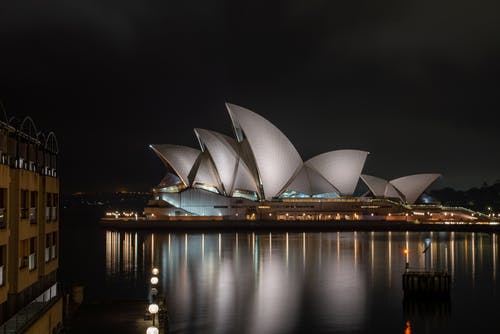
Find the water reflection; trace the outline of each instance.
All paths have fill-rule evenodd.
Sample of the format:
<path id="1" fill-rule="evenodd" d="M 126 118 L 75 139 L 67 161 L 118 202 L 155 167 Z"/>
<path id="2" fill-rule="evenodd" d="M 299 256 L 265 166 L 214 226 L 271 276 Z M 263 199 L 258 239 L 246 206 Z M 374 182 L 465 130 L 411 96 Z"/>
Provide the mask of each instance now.
<path id="1" fill-rule="evenodd" d="M 387 330 L 399 328 L 417 333 L 422 320 L 428 328 L 444 321 L 453 323 L 451 300 L 428 301 L 402 300 L 401 277 L 407 261 L 410 268 L 449 270 L 457 283 L 451 294 L 461 301 L 473 302 L 476 296 L 487 296 L 492 300 L 482 300 L 484 307 L 499 304 L 495 298 L 498 238 L 496 234 L 441 232 L 418 233 L 400 232 L 270 233 L 229 233 L 199 234 L 141 233 L 105 231 L 106 280 L 113 285 L 124 285 L 124 277 L 146 287 L 147 274 L 155 263 L 161 268 L 161 289 L 167 292 L 171 333 L 299 333 L 312 326 L 312 332 L 334 331 L 369 332 L 377 328 Z M 459 305 L 457 317 L 464 312 Z"/>

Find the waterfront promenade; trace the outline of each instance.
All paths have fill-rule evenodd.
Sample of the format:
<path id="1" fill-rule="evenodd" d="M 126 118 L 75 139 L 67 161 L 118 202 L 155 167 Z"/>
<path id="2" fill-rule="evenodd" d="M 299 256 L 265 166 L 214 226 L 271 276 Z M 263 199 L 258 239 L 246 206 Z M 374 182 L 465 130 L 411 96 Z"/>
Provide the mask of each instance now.
<path id="1" fill-rule="evenodd" d="M 213 231 L 226 230 L 230 231 L 243 230 L 285 230 L 308 231 L 348 231 L 352 230 L 369 231 L 448 231 L 479 232 L 500 231 L 500 225 L 497 223 L 453 223 L 455 224 L 396 221 L 365 221 L 361 220 L 355 221 L 279 221 L 275 220 L 255 221 L 230 221 L 220 220 L 216 221 L 200 220 L 196 221 L 174 220 L 143 220 L 102 218 L 100 222 L 103 227 L 115 229 L 156 229 L 178 231 L 188 230 L 193 231 Z"/>

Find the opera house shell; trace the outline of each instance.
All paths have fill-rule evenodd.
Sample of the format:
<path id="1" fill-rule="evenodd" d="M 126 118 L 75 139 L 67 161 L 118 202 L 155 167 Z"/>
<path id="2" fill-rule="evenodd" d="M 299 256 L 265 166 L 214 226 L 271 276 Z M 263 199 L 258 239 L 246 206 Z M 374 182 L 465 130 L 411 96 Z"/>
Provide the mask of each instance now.
<path id="1" fill-rule="evenodd" d="M 266 208 L 270 215 L 284 214 L 294 210 L 304 216 L 312 211 L 340 211 L 333 207 L 329 208 L 325 206 L 343 203 L 364 202 L 375 199 L 384 199 L 403 206 L 415 204 L 423 193 L 440 175 L 436 174 L 420 174 L 402 177 L 392 180 L 387 180 L 363 174 L 363 168 L 369 152 L 349 149 L 332 151 L 320 154 L 304 162 L 291 142 L 277 127 L 261 116 L 243 107 L 226 103 L 226 107 L 233 126 L 234 138 L 214 131 L 198 128 L 194 129 L 200 149 L 170 144 L 149 145 L 167 167 L 168 172 L 159 185 L 154 189 L 156 201 L 164 204 L 164 210 L 168 215 L 225 216 L 249 218 L 260 208 Z M 369 190 L 361 196 L 355 196 L 355 192 L 360 178 Z"/>

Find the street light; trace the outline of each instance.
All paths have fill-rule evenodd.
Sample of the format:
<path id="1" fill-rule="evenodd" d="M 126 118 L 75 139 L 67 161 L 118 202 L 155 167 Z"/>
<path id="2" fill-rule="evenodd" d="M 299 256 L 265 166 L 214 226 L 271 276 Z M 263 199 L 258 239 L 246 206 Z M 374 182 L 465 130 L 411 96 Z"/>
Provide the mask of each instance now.
<path id="1" fill-rule="evenodd" d="M 152 271 L 153 276 L 154 275 L 158 275 L 159 273 L 159 269 L 157 268 L 153 268 Z"/>
<path id="2" fill-rule="evenodd" d="M 158 284 L 158 277 L 154 276 L 150 279 L 151 284 L 154 285 Z"/>
<path id="3" fill-rule="evenodd" d="M 408 271 L 409 269 L 409 263 L 408 258 L 409 250 L 405 248 L 403 251 L 403 252 L 405 256 L 405 270 Z"/>
<path id="4" fill-rule="evenodd" d="M 154 314 L 158 313 L 159 307 L 157 304 L 153 303 L 149 305 L 148 310 L 150 313 L 154 315 Z"/>
<path id="5" fill-rule="evenodd" d="M 148 310 L 152 315 L 153 321 L 153 327 L 155 323 L 155 317 L 158 312 L 159 308 L 158 304 L 153 303 L 149 305 Z"/>
<path id="6" fill-rule="evenodd" d="M 158 334 L 159 332 L 158 328 L 154 326 L 151 326 L 147 328 L 146 333 L 147 334 Z"/>

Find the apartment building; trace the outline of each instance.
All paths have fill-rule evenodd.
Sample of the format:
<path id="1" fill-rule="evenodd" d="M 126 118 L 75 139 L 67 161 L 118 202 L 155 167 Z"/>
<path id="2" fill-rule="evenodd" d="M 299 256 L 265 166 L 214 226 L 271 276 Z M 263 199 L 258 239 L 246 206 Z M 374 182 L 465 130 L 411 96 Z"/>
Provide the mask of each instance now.
<path id="1" fill-rule="evenodd" d="M 31 118 L 27 117 L 21 120 L 9 118 L 0 109 L 0 333 L 57 333 L 62 326 L 62 299 L 57 287 L 59 228 L 59 181 L 57 173 L 57 162 L 58 146 L 55 134 L 51 132 L 46 134 L 39 131 Z"/>

